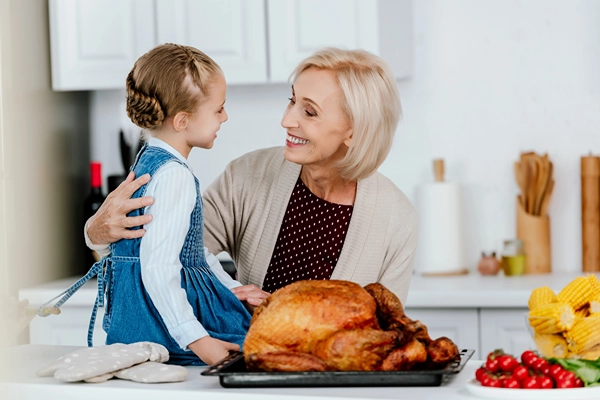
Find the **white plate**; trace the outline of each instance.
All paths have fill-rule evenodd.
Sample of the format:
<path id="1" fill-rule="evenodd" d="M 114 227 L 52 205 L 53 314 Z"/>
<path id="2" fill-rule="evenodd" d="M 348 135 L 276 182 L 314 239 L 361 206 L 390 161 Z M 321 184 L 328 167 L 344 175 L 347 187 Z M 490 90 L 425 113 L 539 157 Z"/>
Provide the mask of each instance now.
<path id="1" fill-rule="evenodd" d="M 600 387 L 577 388 L 559 389 L 513 389 L 485 387 L 474 379 L 466 383 L 466 389 L 472 394 L 479 397 L 504 400 L 508 399 L 555 400 L 569 400 L 600 399 Z"/>

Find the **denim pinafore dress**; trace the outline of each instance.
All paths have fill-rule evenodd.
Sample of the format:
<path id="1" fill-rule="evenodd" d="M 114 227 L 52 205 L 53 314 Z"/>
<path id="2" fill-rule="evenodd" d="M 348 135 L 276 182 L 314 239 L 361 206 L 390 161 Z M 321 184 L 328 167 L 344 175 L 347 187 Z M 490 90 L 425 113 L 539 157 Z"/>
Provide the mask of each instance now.
<path id="1" fill-rule="evenodd" d="M 121 343 L 127 344 L 143 341 L 159 343 L 166 347 L 170 354 L 169 363 L 184 365 L 206 365 L 190 350 L 184 351 L 170 335 L 161 317 L 144 287 L 141 276 L 140 253 L 141 238 L 135 239 L 123 239 L 110 245 L 110 256 L 104 258 L 93 266 L 87 274 L 66 291 L 66 295 L 54 307 L 59 307 L 80 287 L 90 278 L 98 274 L 98 293 L 91 318 L 88 333 L 88 345 L 92 346 L 91 342 L 97 309 L 104 304 L 104 296 L 106 293 L 106 304 L 103 328 L 107 334 L 106 344 Z M 197 196 L 195 207 L 190 217 L 190 226 L 182 249 L 179 256 L 182 265 L 181 274 L 181 287 L 186 291 L 188 300 L 196 316 L 211 337 L 238 344 L 241 349 L 251 318 L 250 314 L 230 290 L 220 282 L 210 269 L 204 256 L 202 201 L 198 179 L 195 178 Z M 132 168 L 137 177 L 147 173 L 152 176 L 168 162 L 176 162 L 186 165 L 170 153 L 159 147 L 145 145 L 138 155 Z M 133 194 L 132 198 L 144 197 L 146 190 L 146 185 Z M 144 215 L 144 209 L 131 211 L 130 216 Z"/>

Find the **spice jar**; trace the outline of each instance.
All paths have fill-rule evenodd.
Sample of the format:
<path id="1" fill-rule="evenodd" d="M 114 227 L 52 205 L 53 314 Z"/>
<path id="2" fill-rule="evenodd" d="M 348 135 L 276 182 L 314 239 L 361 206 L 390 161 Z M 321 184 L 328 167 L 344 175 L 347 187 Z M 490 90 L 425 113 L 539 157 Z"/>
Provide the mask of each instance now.
<path id="1" fill-rule="evenodd" d="M 487 254 L 483 251 L 481 258 L 478 264 L 478 271 L 483 275 L 496 275 L 501 268 L 500 262 L 496 257 L 496 253 L 494 252 Z"/>
<path id="2" fill-rule="evenodd" d="M 511 240 L 505 240 L 502 253 L 502 268 L 506 276 L 521 275 L 525 273 L 526 257 L 523 246 L 523 241 L 519 239 L 513 239 Z"/>

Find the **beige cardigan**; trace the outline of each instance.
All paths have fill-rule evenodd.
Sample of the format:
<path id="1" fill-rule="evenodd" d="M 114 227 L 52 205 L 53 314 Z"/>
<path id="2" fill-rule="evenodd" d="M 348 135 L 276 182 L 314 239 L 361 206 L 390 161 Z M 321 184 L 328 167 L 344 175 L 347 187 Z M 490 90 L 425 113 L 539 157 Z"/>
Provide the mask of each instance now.
<path id="1" fill-rule="evenodd" d="M 288 203 L 301 169 L 300 165 L 289 162 L 284 159 L 281 146 L 251 152 L 231 162 L 226 169 L 203 193 L 205 233 L 205 245 L 214 255 L 224 251 L 230 255 L 238 270 L 238 280 L 243 284 L 253 284 L 262 287 Z M 338 262 L 330 279 L 350 280 L 363 285 L 378 281 L 394 292 L 405 304 L 412 272 L 417 242 L 417 213 L 410 201 L 392 182 L 378 172 L 358 182 L 355 204 L 347 234 Z"/>

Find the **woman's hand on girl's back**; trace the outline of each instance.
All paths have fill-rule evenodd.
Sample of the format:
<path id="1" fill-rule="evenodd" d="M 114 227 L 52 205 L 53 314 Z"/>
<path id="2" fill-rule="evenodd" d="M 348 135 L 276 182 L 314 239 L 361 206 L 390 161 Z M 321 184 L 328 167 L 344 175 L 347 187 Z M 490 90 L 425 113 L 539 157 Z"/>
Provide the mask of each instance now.
<path id="1" fill-rule="evenodd" d="M 230 351 L 240 351 L 240 346 L 236 344 L 223 341 L 209 336 L 206 336 L 189 344 L 188 348 L 194 352 L 202 361 L 209 365 L 213 365 L 224 358 L 228 356 Z"/>
<path id="2" fill-rule="evenodd" d="M 96 245 L 113 243 L 124 238 L 139 238 L 145 233 L 145 229 L 133 230 L 126 229 L 131 227 L 140 226 L 149 223 L 152 219 L 152 215 L 146 215 L 135 217 L 127 217 L 127 213 L 133 210 L 148 206 L 153 203 L 153 198 L 148 196 L 134 199 L 130 198 L 138 189 L 150 181 L 150 175 L 146 174 L 136 179 L 134 173 L 130 172 L 126 179 L 112 192 L 108 196 L 96 213 L 90 218 L 87 231 L 89 239 Z"/>

